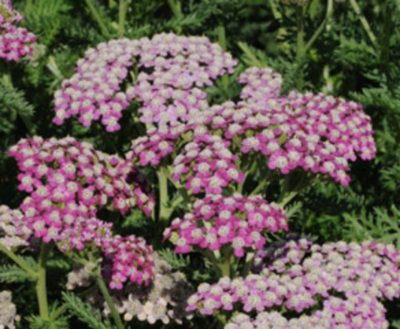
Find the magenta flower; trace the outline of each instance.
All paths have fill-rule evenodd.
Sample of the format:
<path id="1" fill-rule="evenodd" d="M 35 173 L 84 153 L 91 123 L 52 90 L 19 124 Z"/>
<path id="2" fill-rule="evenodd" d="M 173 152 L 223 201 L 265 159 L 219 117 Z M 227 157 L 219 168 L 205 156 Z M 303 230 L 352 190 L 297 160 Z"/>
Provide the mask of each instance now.
<path id="1" fill-rule="evenodd" d="M 17 27 L 14 24 L 24 19 L 13 7 L 11 1 L 5 0 L 0 0 L 0 58 L 6 59 L 8 61 L 17 61 L 26 56 L 31 56 L 33 51 L 33 45 L 37 42 L 36 36 L 24 28 Z"/>
<path id="2" fill-rule="evenodd" d="M 172 234 L 176 232 L 179 237 L 176 244 L 175 251 L 178 253 L 187 253 L 191 251 L 194 246 L 205 249 L 209 249 L 213 251 L 218 250 L 223 246 L 227 245 L 231 247 L 236 257 L 243 257 L 245 250 L 252 248 L 261 248 L 265 245 L 266 240 L 263 234 L 270 231 L 287 230 L 288 226 L 286 217 L 282 209 L 275 204 L 270 204 L 262 198 L 258 196 L 246 198 L 239 194 L 235 194 L 231 197 L 224 197 L 220 195 L 211 196 L 207 196 L 203 199 L 195 201 L 193 213 L 185 215 L 183 219 L 175 219 L 166 231 L 164 235 L 165 239 L 170 238 Z"/>

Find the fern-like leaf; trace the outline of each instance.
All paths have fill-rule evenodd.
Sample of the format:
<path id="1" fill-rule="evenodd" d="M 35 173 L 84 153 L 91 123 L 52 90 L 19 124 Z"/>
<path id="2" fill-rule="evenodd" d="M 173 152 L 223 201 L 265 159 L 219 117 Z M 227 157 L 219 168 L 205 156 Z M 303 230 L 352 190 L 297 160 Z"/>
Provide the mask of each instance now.
<path id="1" fill-rule="evenodd" d="M 89 328 L 96 329 L 110 329 L 115 328 L 111 324 L 107 318 L 102 318 L 100 311 L 87 304 L 81 299 L 73 294 L 67 293 L 63 293 L 63 298 L 68 307 L 71 314 L 76 316 L 80 321 L 86 323 Z"/>

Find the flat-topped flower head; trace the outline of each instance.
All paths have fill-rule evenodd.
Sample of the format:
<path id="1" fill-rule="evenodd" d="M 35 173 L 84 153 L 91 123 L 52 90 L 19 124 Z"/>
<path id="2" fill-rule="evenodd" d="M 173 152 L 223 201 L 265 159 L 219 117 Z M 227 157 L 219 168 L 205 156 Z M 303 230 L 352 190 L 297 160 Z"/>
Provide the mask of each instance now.
<path id="1" fill-rule="evenodd" d="M 166 158 L 176 150 L 176 143 L 182 136 L 192 128 L 181 124 L 171 124 L 173 125 L 160 127 L 159 129 L 149 129 L 147 134 L 132 141 L 131 151 L 126 154 L 127 161 L 134 164 L 142 167 L 151 166 L 158 166 L 164 158 Z"/>
<path id="2" fill-rule="evenodd" d="M 24 28 L 18 27 L 14 24 L 24 19 L 14 8 L 10 0 L 0 0 L 0 57 L 8 61 L 17 61 L 26 56 L 31 56 L 33 51 L 33 45 L 37 42 L 36 36 Z"/>
<path id="3" fill-rule="evenodd" d="M 267 158 L 267 165 L 270 170 L 275 170 L 287 174 L 295 170 L 302 170 L 327 175 L 340 184 L 347 186 L 350 180 L 348 173 L 350 169 L 349 162 L 356 160 L 358 156 L 365 161 L 375 158 L 376 150 L 370 118 L 363 112 L 360 104 L 319 94 L 291 92 L 288 96 L 279 96 L 278 92 L 281 85 L 281 77 L 269 69 L 258 69 L 250 68 L 238 80 L 245 84 L 241 95 L 242 101 L 238 103 L 228 102 L 211 107 L 195 118 L 190 121 L 205 125 L 211 131 L 229 140 L 234 140 L 235 144 L 241 146 L 241 152 L 238 156 L 250 154 Z"/>
<path id="4" fill-rule="evenodd" d="M 154 274 L 154 262 L 152 258 L 153 251 L 151 247 L 147 244 L 145 240 L 132 235 L 127 237 L 115 236 L 112 238 L 108 247 L 104 249 L 104 255 L 110 257 L 112 261 L 112 265 L 110 283 L 110 288 L 119 290 L 123 289 L 124 284 L 130 282 L 148 285 Z"/>
<path id="5" fill-rule="evenodd" d="M 85 58 L 78 62 L 77 73 L 72 77 L 64 82 L 62 88 L 55 93 L 55 107 L 56 115 L 53 121 L 57 124 L 61 124 L 71 116 L 78 115 L 80 123 L 89 127 L 93 121 L 100 121 L 105 126 L 107 131 L 112 132 L 120 129 L 119 121 L 122 116 L 122 111 L 127 109 L 131 101 L 135 100 L 140 103 L 140 118 L 142 122 L 163 125 L 176 122 L 187 122 L 190 116 L 195 115 L 208 107 L 204 87 L 211 85 L 213 80 L 226 73 L 232 73 L 236 62 L 229 54 L 224 52 L 220 46 L 212 43 L 205 37 L 188 37 L 165 33 L 154 36 L 152 39 L 144 38 L 137 40 L 122 39 L 99 44 L 96 49 L 89 49 L 86 53 Z M 134 74 L 133 65 L 138 70 Z"/>
<path id="6" fill-rule="evenodd" d="M 31 197 L 31 203 L 41 204 L 36 210 L 51 209 L 63 209 L 70 203 L 74 203 L 79 206 L 83 205 L 89 209 L 108 207 L 125 213 L 133 206 L 141 204 L 148 214 L 152 209 L 146 210 L 147 205 L 152 208 L 154 201 L 150 195 L 147 201 L 138 200 L 138 194 L 142 194 L 139 186 L 132 188 L 127 181 L 127 177 L 133 168 L 117 156 L 106 154 L 97 150 L 89 143 L 76 141 L 72 136 L 61 139 L 43 139 L 38 136 L 27 140 L 22 140 L 16 145 L 12 147 L 8 153 L 15 159 L 21 172 L 18 176 L 20 183 L 18 187 L 21 191 L 27 192 Z"/>
<path id="7" fill-rule="evenodd" d="M 243 181 L 244 177 L 243 173 L 239 171 L 235 163 L 238 158 L 229 150 L 230 142 L 218 136 L 212 135 L 205 130 L 200 134 L 195 136 L 192 142 L 186 144 L 183 149 L 174 160 L 172 176 L 173 180 L 180 181 L 187 186 L 186 188 L 196 194 L 203 192 L 210 194 L 221 194 L 223 189 L 233 182 L 239 183 Z"/>
<path id="8" fill-rule="evenodd" d="M 240 95 L 240 98 L 250 104 L 252 103 L 256 103 L 261 100 L 273 99 L 279 96 L 280 91 L 282 86 L 283 80 L 282 76 L 278 73 L 269 68 L 263 68 L 251 67 L 241 74 L 238 79 L 239 82 L 244 85 Z"/>
<path id="9" fill-rule="evenodd" d="M 175 250 L 178 253 L 186 253 L 191 251 L 195 247 L 212 250 L 213 251 L 218 250 L 226 245 L 231 247 L 236 257 L 242 257 L 246 249 L 261 249 L 266 243 L 265 233 L 274 232 L 288 229 L 288 225 L 286 216 L 282 208 L 273 203 L 271 205 L 261 197 L 257 196 L 246 198 L 239 194 L 235 194 L 230 197 L 224 197 L 220 195 L 208 196 L 195 202 L 193 212 L 185 215 L 182 219 L 175 219 L 165 233 L 165 238 L 169 238 L 174 234 L 178 234 Z"/>
<path id="10" fill-rule="evenodd" d="M 262 264 L 260 274 L 251 274 L 246 277 L 229 280 L 222 279 L 214 285 L 207 285 L 207 289 L 199 286 L 197 293 L 190 297 L 188 310 L 193 311 L 197 309 L 201 314 L 210 315 L 223 311 L 229 311 L 233 308 L 251 315 L 257 310 L 258 316 L 254 319 L 245 314 L 233 319 L 225 328 L 272 328 L 292 329 L 297 328 L 341 328 L 345 329 L 382 328 L 390 327 L 385 317 L 386 310 L 382 303 L 386 300 L 392 300 L 400 296 L 400 253 L 391 245 L 371 242 L 355 243 L 338 242 L 321 245 L 313 244 L 305 239 L 290 239 L 284 243 L 279 242 L 256 257 L 255 261 Z M 299 314 L 298 318 L 291 316 L 287 318 L 287 311 Z M 233 300 L 231 304 L 221 301 Z"/>

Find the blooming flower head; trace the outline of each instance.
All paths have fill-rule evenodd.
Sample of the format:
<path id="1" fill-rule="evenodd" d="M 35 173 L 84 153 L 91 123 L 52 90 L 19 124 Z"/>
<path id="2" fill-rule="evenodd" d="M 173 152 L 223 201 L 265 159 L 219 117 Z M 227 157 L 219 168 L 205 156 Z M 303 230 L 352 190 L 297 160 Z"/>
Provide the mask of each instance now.
<path id="1" fill-rule="evenodd" d="M 191 127 L 179 124 L 173 124 L 170 126 L 164 126 L 157 129 L 149 129 L 147 134 L 132 141 L 131 151 L 126 154 L 127 161 L 142 167 L 149 166 L 157 166 L 161 164 L 162 160 L 172 154 L 176 149 L 176 143 L 182 136 L 182 134 L 189 132 Z"/>
<path id="2" fill-rule="evenodd" d="M 236 257 L 243 257 L 245 249 L 252 248 L 261 249 L 266 242 L 265 233 L 288 229 L 287 218 L 282 209 L 274 203 L 270 204 L 262 198 L 258 196 L 246 198 L 239 194 L 235 194 L 230 197 L 224 197 L 220 195 L 208 196 L 196 202 L 192 213 L 186 214 L 183 219 L 175 219 L 165 233 L 165 238 L 169 238 L 174 234 L 178 234 L 175 251 L 179 253 L 186 253 L 191 251 L 194 246 L 209 249 L 213 251 L 218 250 L 225 245 L 231 246 Z"/>
<path id="3" fill-rule="evenodd" d="M 61 139 L 43 139 L 38 136 L 27 140 L 22 140 L 16 145 L 12 147 L 8 153 L 16 160 L 21 173 L 18 177 L 20 181 L 19 189 L 30 194 L 32 202 L 40 203 L 39 210 L 46 208 L 60 208 L 59 204 L 63 204 L 63 208 L 67 208 L 68 203 L 74 203 L 79 206 L 83 205 L 89 209 L 100 208 L 108 206 L 124 213 L 129 209 L 130 205 L 138 204 L 135 194 L 126 180 L 132 168 L 117 156 L 111 156 L 97 150 L 89 143 L 76 141 L 74 138 L 68 137 Z"/>
<path id="4" fill-rule="evenodd" d="M 205 37 L 188 37 L 165 34 L 155 35 L 152 39 L 144 38 L 137 40 L 113 40 L 107 43 L 102 43 L 95 49 L 89 49 L 86 53 L 85 58 L 78 62 L 77 73 L 71 78 L 65 81 L 61 89 L 56 92 L 54 101 L 56 114 L 54 122 L 61 125 L 66 119 L 78 114 L 80 123 L 89 127 L 93 121 L 100 121 L 105 126 L 107 131 L 112 132 L 120 129 L 119 121 L 122 116 L 122 111 L 126 110 L 132 100 L 136 100 L 141 104 L 139 110 L 141 122 L 162 125 L 177 122 L 187 122 L 189 117 L 208 107 L 204 87 L 212 84 L 213 80 L 226 73 L 232 73 L 236 62 L 229 53 L 224 53 L 219 45 L 213 44 Z M 131 81 L 129 70 L 136 64 L 137 72 Z"/>
<path id="5" fill-rule="evenodd" d="M 24 28 L 18 27 L 14 24 L 24 19 L 13 7 L 11 1 L 7 0 L 0 0 L 0 57 L 9 61 L 18 61 L 23 57 L 32 55 L 33 50 L 33 46 L 36 42 L 36 36 Z"/>
<path id="6" fill-rule="evenodd" d="M 205 130 L 203 134 L 195 136 L 193 142 L 187 143 L 183 149 L 174 160 L 172 178 L 176 181 L 180 181 L 186 185 L 186 188 L 196 194 L 204 191 L 209 194 L 221 194 L 222 190 L 232 182 L 241 183 L 245 175 L 237 169 L 235 162 L 238 158 L 229 150 L 230 142 L 218 136 L 212 135 Z"/>
<path id="7" fill-rule="evenodd" d="M 96 241 L 95 236 L 102 235 L 103 229 L 107 232 L 112 229 L 96 219 L 97 210 L 105 207 L 119 211 L 123 214 L 136 205 L 146 213 L 151 214 L 154 202 L 150 192 L 139 175 L 134 173 L 138 171 L 117 157 L 108 155 L 94 149 L 90 143 L 81 143 L 69 137 L 58 140 L 53 138 L 46 140 L 39 137 L 35 137 L 31 139 L 21 141 L 9 150 L 9 154 L 16 159 L 19 168 L 21 172 L 18 176 L 20 182 L 19 189 L 29 194 L 20 207 L 22 214 L 21 221 L 29 234 L 46 242 L 54 241 L 59 242 L 64 240 L 63 249 L 82 249 L 86 241 Z"/>
<path id="8" fill-rule="evenodd" d="M 111 257 L 112 261 L 110 288 L 120 290 L 123 288 L 124 283 L 133 282 L 139 284 L 143 284 L 148 285 L 154 273 L 154 263 L 152 257 L 153 251 L 151 247 L 147 245 L 145 240 L 132 235 L 127 237 L 115 236 L 113 237 L 108 247 L 104 249 L 105 255 Z"/>
<path id="9" fill-rule="evenodd" d="M 252 318 L 246 314 L 238 315 L 225 329 L 248 328 L 272 328 L 276 329 L 313 328 L 341 328 L 345 329 L 380 328 L 388 328 L 389 325 L 385 317 L 386 310 L 382 302 L 386 299 L 392 300 L 400 296 L 400 271 L 399 267 L 400 253 L 391 245 L 370 242 L 356 243 L 327 243 L 323 245 L 313 244 L 304 239 L 297 240 L 291 239 L 285 243 L 280 243 L 262 253 L 263 270 L 258 274 L 251 274 L 246 277 L 227 281 L 224 277 L 219 282 L 204 289 L 199 285 L 197 293 L 192 296 L 187 310 L 197 310 L 202 314 L 213 314 L 222 310 L 229 310 L 222 301 L 222 297 L 232 300 L 236 308 L 250 315 L 254 310 L 258 312 L 257 318 Z M 286 319 L 284 309 L 300 314 L 298 318 Z M 307 315 L 301 314 L 312 307 L 313 311 Z M 213 305 L 212 309 L 206 305 Z"/>
<path id="10" fill-rule="evenodd" d="M 294 91 L 287 96 L 279 96 L 278 92 L 281 85 L 281 76 L 268 69 L 260 69 L 250 68 L 238 80 L 245 84 L 241 95 L 242 101 L 238 103 L 228 102 L 212 107 L 191 121 L 206 125 L 209 130 L 222 134 L 227 139 L 241 145 L 241 151 L 243 155 L 248 154 L 266 158 L 267 165 L 270 170 L 276 170 L 284 174 L 300 169 L 314 173 L 326 174 L 344 186 L 349 184 L 350 178 L 347 173 L 350 169 L 348 161 L 355 161 L 359 155 L 363 160 L 369 160 L 375 157 L 376 150 L 370 118 L 362 110 L 361 105 L 354 102 L 349 102 L 320 94 L 315 95 L 310 93 L 302 94 Z"/>

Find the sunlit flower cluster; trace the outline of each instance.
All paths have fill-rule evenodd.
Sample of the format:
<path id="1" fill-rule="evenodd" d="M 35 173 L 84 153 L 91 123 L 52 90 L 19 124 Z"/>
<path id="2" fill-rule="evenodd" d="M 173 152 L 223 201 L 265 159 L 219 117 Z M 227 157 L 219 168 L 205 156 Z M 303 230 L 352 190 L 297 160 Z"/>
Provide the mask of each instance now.
<path id="1" fill-rule="evenodd" d="M 295 92 L 283 97 L 277 96 L 281 81 L 280 77 L 269 70 L 251 69 L 244 73 L 244 77 L 239 78 L 245 85 L 242 95 L 243 101 L 238 103 L 230 102 L 214 106 L 192 120 L 198 124 L 204 124 L 212 131 L 218 132 L 228 139 L 233 139 L 236 144 L 240 144 L 242 153 L 259 154 L 268 157 L 267 164 L 269 169 L 278 170 L 285 175 L 298 168 L 315 173 L 326 174 L 346 187 L 350 181 L 349 172 L 349 161 L 355 161 L 358 155 L 364 160 L 369 160 L 375 157 L 376 150 L 370 118 L 362 110 L 361 105 L 354 102 L 349 102 L 320 94 L 316 95 L 309 93 L 303 95 Z"/>
<path id="2" fill-rule="evenodd" d="M 144 38 L 137 40 L 122 39 L 100 44 L 96 49 L 89 49 L 86 53 L 85 58 L 78 62 L 77 73 L 71 78 L 63 83 L 62 87 L 55 95 L 55 106 L 56 116 L 53 121 L 57 124 L 61 124 L 68 118 L 74 115 L 79 115 L 79 122 L 86 126 L 90 126 L 93 121 L 100 120 L 110 133 L 120 129 L 119 121 L 122 117 L 122 111 L 126 110 L 133 100 L 140 102 L 140 121 L 147 123 L 156 123 L 160 124 L 180 121 L 185 123 L 189 117 L 208 107 L 205 92 L 201 88 L 212 84 L 213 80 L 226 73 L 232 73 L 236 62 L 229 53 L 224 53 L 219 45 L 211 43 L 206 37 L 191 37 L 177 36 L 172 34 L 155 35 L 152 39 Z M 133 70 L 134 65 L 138 70 Z"/>
<path id="3" fill-rule="evenodd" d="M 312 307 L 317 309 L 310 317 L 304 316 L 298 319 L 284 321 L 280 316 L 269 313 L 262 315 L 254 321 L 248 319 L 243 321 L 253 323 L 254 328 L 262 328 L 263 323 L 271 328 L 306 328 L 306 326 L 316 328 L 352 328 L 356 329 L 369 328 L 389 328 L 385 316 L 386 311 L 382 303 L 384 299 L 392 300 L 400 296 L 400 270 L 398 266 L 400 259 L 399 252 L 391 245 L 369 242 L 348 244 L 344 242 L 328 243 L 321 245 L 312 244 L 304 238 L 298 241 L 292 240 L 263 254 L 256 261 L 263 261 L 263 268 L 260 274 L 252 274 L 245 278 L 230 279 L 224 276 L 217 284 L 211 285 L 204 283 L 199 286 L 197 294 L 190 296 L 188 310 L 199 309 L 201 314 L 214 314 L 218 310 L 230 311 L 236 309 L 249 313 L 253 311 L 262 312 L 278 307 L 285 316 L 285 310 L 301 313 Z M 236 319 L 236 324 L 229 324 L 227 328 L 243 328 L 238 324 L 241 320 Z M 280 320 L 276 322 L 268 322 L 271 316 Z"/>
<path id="4" fill-rule="evenodd" d="M 286 216 L 282 208 L 273 203 L 271 205 L 261 197 L 255 196 L 246 198 L 239 194 L 235 194 L 230 197 L 224 197 L 220 195 L 208 196 L 195 202 L 193 212 L 185 215 L 183 219 L 175 219 L 170 226 L 164 233 L 165 238 L 170 238 L 177 234 L 175 252 L 180 253 L 186 253 L 191 251 L 194 245 L 204 249 L 209 249 L 213 251 L 221 249 L 225 245 L 231 246 L 236 257 L 243 257 L 245 250 L 251 248 L 260 249 L 265 245 L 266 239 L 263 233 L 274 232 L 281 230 L 288 230 L 288 225 Z"/>
<path id="5" fill-rule="evenodd" d="M 16 308 L 15 304 L 12 303 L 12 297 L 11 292 L 7 291 L 3 291 L 1 292 L 0 293 L 0 328 L 16 329 L 15 328 L 15 322 L 18 318 L 18 317 L 16 313 Z"/>
<path id="6" fill-rule="evenodd" d="M 3 58 L 9 61 L 19 61 L 23 56 L 32 55 L 33 49 L 33 44 L 37 41 L 36 36 L 24 28 L 18 27 L 14 24 L 24 19 L 13 7 L 11 1 L 7 0 L 0 0 L 0 58 Z"/>

